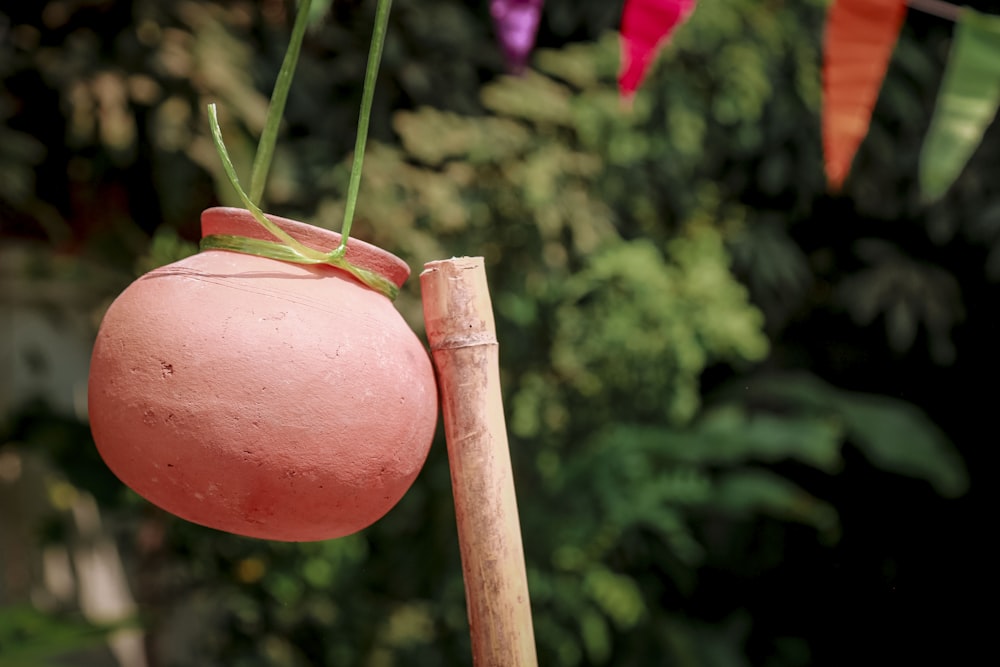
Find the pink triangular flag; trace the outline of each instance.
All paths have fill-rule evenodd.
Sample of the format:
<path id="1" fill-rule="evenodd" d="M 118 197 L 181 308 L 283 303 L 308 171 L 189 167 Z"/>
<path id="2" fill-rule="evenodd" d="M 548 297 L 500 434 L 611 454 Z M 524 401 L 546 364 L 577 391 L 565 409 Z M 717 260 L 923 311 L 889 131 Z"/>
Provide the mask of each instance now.
<path id="1" fill-rule="evenodd" d="M 625 98 L 629 98 L 636 92 L 659 49 L 669 38 L 674 29 L 688 18 L 694 8 L 696 0 L 626 0 L 624 7 L 621 30 L 622 54 L 622 64 L 618 81 L 620 94 Z"/>
<path id="2" fill-rule="evenodd" d="M 535 42 L 544 0 L 491 0 L 491 11 L 498 40 L 503 50 L 508 69 L 515 74 L 523 72 Z"/>

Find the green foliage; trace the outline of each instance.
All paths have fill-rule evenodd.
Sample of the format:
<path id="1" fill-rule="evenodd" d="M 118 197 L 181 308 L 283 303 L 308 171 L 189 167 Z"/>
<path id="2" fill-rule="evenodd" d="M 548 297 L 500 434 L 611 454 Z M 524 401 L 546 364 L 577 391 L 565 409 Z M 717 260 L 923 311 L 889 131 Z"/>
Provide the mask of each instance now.
<path id="1" fill-rule="evenodd" d="M 669 265 L 654 245 L 642 239 L 615 245 L 595 255 L 582 270 L 566 281 L 556 313 L 551 359 L 561 387 L 585 397 L 601 397 L 585 401 L 598 424 L 614 418 L 616 413 L 605 406 L 632 402 L 638 417 L 666 417 L 679 423 L 692 417 L 699 405 L 697 379 L 711 358 L 754 361 L 764 356 L 768 345 L 759 330 L 763 320 L 747 309 L 745 291 L 728 273 L 721 237 L 709 227 L 690 231 L 669 244 Z"/>
<path id="2" fill-rule="evenodd" d="M 866 266 L 842 281 L 839 287 L 839 296 L 852 316 L 861 325 L 873 324 L 879 316 L 883 317 L 888 342 L 895 352 L 904 352 L 914 345 L 921 328 L 926 330 L 930 351 L 934 359 L 943 364 L 950 362 L 956 354 L 951 339 L 951 330 L 964 316 L 959 287 L 952 275 L 934 266 L 919 262 L 885 241 L 866 239 L 857 243 L 857 255 L 866 262 Z"/>
<path id="3" fill-rule="evenodd" d="M 379 244 L 414 249 L 417 261 L 475 248 L 487 257 L 502 340 L 515 451 L 534 451 L 534 465 L 521 462 L 521 501 L 537 620 L 536 633 L 546 665 L 609 664 L 639 648 L 627 638 L 669 628 L 663 654 L 682 662 L 682 648 L 699 634 L 656 601 L 664 582 L 650 584 L 626 554 L 635 542 L 664 561 L 675 585 L 686 590 L 710 554 L 696 527 L 711 515 L 732 535 L 761 519 L 809 525 L 826 543 L 838 539 L 839 522 L 835 508 L 770 468 L 791 460 L 834 475 L 840 468 L 841 448 L 857 431 L 868 436 L 871 448 L 900 449 L 881 429 L 898 415 L 877 405 L 866 418 L 867 430 L 840 414 L 750 412 L 737 401 L 718 405 L 700 416 L 699 378 L 708 364 L 757 362 L 768 352 L 761 318 L 728 268 L 725 238 L 744 228 L 744 209 L 720 205 L 713 186 L 701 180 L 681 194 L 649 176 L 677 162 L 672 130 L 654 122 L 652 100 L 640 96 L 630 114 L 621 113 L 614 88 L 614 39 L 538 54 L 539 71 L 522 78 L 505 77 L 483 88 L 484 116 L 463 116 L 427 108 L 397 113 L 394 124 L 402 147 L 377 147 L 369 163 L 360 208 Z M 943 442 L 926 461 L 961 476 Z M 772 282 L 802 282 L 802 262 L 793 253 L 789 269 Z M 575 519 L 559 526 L 529 509 L 539 507 Z M 936 479 L 929 467 L 911 466 L 899 472 Z M 904 424 L 923 433 L 928 424 L 911 415 Z M 718 664 L 736 664 L 739 643 Z M 705 655 L 690 664 L 713 664 Z M 684 177 L 697 178 L 692 163 Z M 872 405 L 863 398 L 849 404 Z"/>
<path id="4" fill-rule="evenodd" d="M 968 490 L 968 476 L 964 465 L 947 439 L 927 417 L 909 403 L 887 397 L 856 394 L 836 389 L 813 377 L 808 376 L 767 378 L 753 383 L 752 401 L 781 401 L 798 413 L 838 420 L 852 444 L 858 447 L 879 469 L 928 480 L 941 495 L 952 497 L 960 496 Z"/>
<path id="5" fill-rule="evenodd" d="M 29 606 L 0 607 L 0 660 L 5 667 L 44 667 L 61 664 L 57 659 L 71 652 L 98 646 L 105 638 L 110 629 L 96 626 L 83 619 L 64 614 L 60 615 L 42 612 Z"/>
<path id="6" fill-rule="evenodd" d="M 553 71 L 586 86 L 578 89 L 537 72 L 523 78 L 505 77 L 483 88 L 483 103 L 493 114 L 466 118 L 428 108 L 397 114 L 395 123 L 404 150 L 382 147 L 370 160 L 360 207 L 361 217 L 379 221 L 373 231 L 379 244 L 412 248 L 433 247 L 426 259 L 479 247 L 488 260 L 497 308 L 510 332 L 532 330 L 531 340 L 549 350 L 542 358 L 532 349 L 517 367 L 523 380 L 513 397 L 512 429 L 521 437 L 579 433 L 619 417 L 626 402 L 633 417 L 685 422 L 698 410 L 698 377 L 709 363 L 760 360 L 767 351 L 760 315 L 749 306 L 745 289 L 731 276 L 718 218 L 721 208 L 707 188 L 682 221 L 669 217 L 662 209 L 662 188 L 644 177 L 652 161 L 649 150 L 664 134 L 649 122 L 649 102 L 639 102 L 631 115 L 620 112 L 614 82 L 617 44 L 611 36 L 597 45 L 571 47 L 572 60 L 557 52 L 543 52 L 538 59 Z M 653 238 L 623 239 L 630 228 L 649 230 Z M 567 414 L 587 415 L 567 423 Z"/>
<path id="7" fill-rule="evenodd" d="M 144 255 L 137 260 L 135 270 L 136 276 L 144 274 L 154 269 L 188 257 L 198 252 L 197 244 L 185 240 L 179 237 L 175 229 L 168 227 L 161 227 L 156 230 Z"/>

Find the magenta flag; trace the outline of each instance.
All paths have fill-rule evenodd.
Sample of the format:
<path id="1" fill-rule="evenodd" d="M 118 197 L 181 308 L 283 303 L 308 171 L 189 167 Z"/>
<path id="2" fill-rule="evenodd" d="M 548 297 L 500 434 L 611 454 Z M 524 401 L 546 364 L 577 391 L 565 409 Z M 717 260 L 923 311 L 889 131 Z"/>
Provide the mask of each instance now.
<path id="1" fill-rule="evenodd" d="M 659 49 L 669 38 L 676 27 L 685 21 L 693 10 L 696 0 L 625 0 L 621 29 L 622 63 L 618 81 L 620 94 L 625 98 L 629 98 L 636 92 Z"/>
<path id="2" fill-rule="evenodd" d="M 544 0 L 491 0 L 491 12 L 498 40 L 503 50 L 508 69 L 513 73 L 520 74 L 524 69 L 534 46 Z"/>

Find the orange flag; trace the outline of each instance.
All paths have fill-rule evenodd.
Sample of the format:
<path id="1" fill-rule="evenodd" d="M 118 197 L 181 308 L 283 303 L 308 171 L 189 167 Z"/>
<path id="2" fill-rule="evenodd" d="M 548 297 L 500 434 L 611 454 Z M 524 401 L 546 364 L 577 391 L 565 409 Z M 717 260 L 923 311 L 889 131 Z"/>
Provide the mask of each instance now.
<path id="1" fill-rule="evenodd" d="M 822 125 L 826 175 L 829 185 L 835 189 L 840 189 L 848 173 L 857 149 L 868 131 L 871 116 L 906 14 L 906 0 L 835 0 L 829 10 L 824 45 L 823 84 L 824 93 Z"/>

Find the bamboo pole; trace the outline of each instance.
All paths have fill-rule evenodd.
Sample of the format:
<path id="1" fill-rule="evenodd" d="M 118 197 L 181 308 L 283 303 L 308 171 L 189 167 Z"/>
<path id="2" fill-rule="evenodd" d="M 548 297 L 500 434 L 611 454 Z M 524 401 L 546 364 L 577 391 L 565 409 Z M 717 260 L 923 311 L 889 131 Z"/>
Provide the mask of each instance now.
<path id="1" fill-rule="evenodd" d="M 427 334 L 437 371 L 449 458 L 475 667 L 535 667 L 537 662 L 518 513 L 500 388 L 498 350 L 492 307 L 482 257 L 449 259 L 427 263 L 420 277 Z"/>

